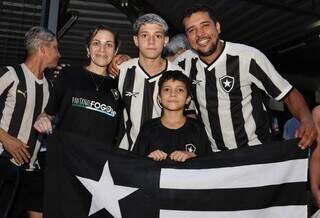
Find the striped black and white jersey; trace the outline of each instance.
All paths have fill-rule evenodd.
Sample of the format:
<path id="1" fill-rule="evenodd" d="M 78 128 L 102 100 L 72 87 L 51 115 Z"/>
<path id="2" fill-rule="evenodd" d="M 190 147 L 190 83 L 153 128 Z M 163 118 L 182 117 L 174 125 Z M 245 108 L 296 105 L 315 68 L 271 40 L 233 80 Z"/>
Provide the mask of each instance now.
<path id="1" fill-rule="evenodd" d="M 128 150 L 132 150 L 136 139 L 140 130 L 140 128 L 145 121 L 161 116 L 161 108 L 157 100 L 158 92 L 158 82 L 161 76 L 162 76 L 162 72 L 154 76 L 150 76 L 142 67 L 139 63 L 138 58 L 134 58 L 120 65 L 120 73 L 119 77 L 118 88 L 123 100 L 125 109 L 124 112 L 125 135 L 123 137 L 119 146 L 120 148 Z M 163 72 L 170 70 L 178 70 L 183 71 L 179 66 L 172 64 L 174 63 L 167 62 L 166 68 Z"/>
<path id="2" fill-rule="evenodd" d="M 40 80 L 29 70 L 25 64 L 22 64 L 14 67 L 9 66 L 0 68 L 0 127 L 12 136 L 17 138 L 29 146 L 28 150 L 31 156 L 30 162 L 24 167 L 29 170 L 33 170 L 39 168 L 37 161 L 37 154 L 40 148 L 40 143 L 37 132 L 33 127 L 33 125 L 37 117 L 44 109 L 47 103 L 49 96 L 49 86 L 47 80 L 44 78 Z M 0 154 L 5 155 L 10 157 L 10 154 L 6 151 L 5 151 L 0 141 Z"/>
<path id="3" fill-rule="evenodd" d="M 189 76 L 192 81 L 192 92 L 199 115 L 204 123 L 214 151 L 232 149 L 248 145 L 253 145 L 260 144 L 270 138 L 270 134 L 269 123 L 266 108 L 263 103 L 262 96 L 263 92 L 278 101 L 282 100 L 291 90 L 292 86 L 277 72 L 266 56 L 256 49 L 245 45 L 227 42 L 225 42 L 224 50 L 214 62 L 208 65 L 200 59 L 196 53 L 192 51 L 188 51 L 180 55 L 176 60 L 177 64 L 182 67 Z"/>

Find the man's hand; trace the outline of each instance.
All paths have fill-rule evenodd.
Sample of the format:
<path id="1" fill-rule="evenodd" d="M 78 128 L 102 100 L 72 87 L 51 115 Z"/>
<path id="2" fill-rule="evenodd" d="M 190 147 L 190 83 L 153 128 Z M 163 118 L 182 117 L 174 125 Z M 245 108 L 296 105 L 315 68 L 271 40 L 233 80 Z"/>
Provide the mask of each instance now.
<path id="1" fill-rule="evenodd" d="M 122 64 L 122 63 L 127 61 L 131 58 L 127 55 L 123 55 L 119 54 L 119 55 L 114 56 L 111 62 L 108 66 L 108 73 L 115 77 L 117 77 L 118 76 L 120 71 L 118 67 L 118 65 Z"/>
<path id="2" fill-rule="evenodd" d="M 34 123 L 34 127 L 38 132 L 42 133 L 46 133 L 51 134 L 52 132 L 52 125 L 51 123 L 52 119 L 53 118 L 45 113 L 41 113 L 37 118 L 36 122 Z"/>
<path id="3" fill-rule="evenodd" d="M 151 158 L 155 161 L 161 161 L 166 159 L 168 155 L 166 155 L 168 154 L 160 150 L 156 150 L 152 152 L 147 156 L 150 158 Z"/>
<path id="4" fill-rule="evenodd" d="M 295 136 L 302 139 L 298 142 L 298 146 L 302 149 L 305 149 L 313 143 L 317 138 L 317 132 L 314 124 L 312 120 L 306 120 L 308 121 L 303 121 L 301 122 L 299 127 L 296 131 Z"/>
<path id="5" fill-rule="evenodd" d="M 5 150 L 11 154 L 17 164 L 22 165 L 25 163 L 28 163 L 31 156 L 30 155 L 27 149 L 29 146 L 22 142 L 18 139 L 9 135 L 8 135 L 4 141 L 3 139 L 3 146 Z"/>
<path id="6" fill-rule="evenodd" d="M 298 145 L 301 149 L 305 149 L 313 143 L 317 136 L 316 128 L 315 127 L 312 116 L 306 102 L 305 101 L 303 97 L 299 91 L 295 89 L 293 89 L 287 96 L 284 100 L 284 102 L 291 113 L 291 114 L 299 120 L 300 124 L 300 125 L 296 132 L 295 136 L 301 138 L 301 139 Z"/>
<path id="7" fill-rule="evenodd" d="M 170 159 L 178 162 L 185 162 L 187 159 L 191 158 L 196 157 L 196 154 L 192 152 L 182 151 L 175 151 L 170 154 Z"/>

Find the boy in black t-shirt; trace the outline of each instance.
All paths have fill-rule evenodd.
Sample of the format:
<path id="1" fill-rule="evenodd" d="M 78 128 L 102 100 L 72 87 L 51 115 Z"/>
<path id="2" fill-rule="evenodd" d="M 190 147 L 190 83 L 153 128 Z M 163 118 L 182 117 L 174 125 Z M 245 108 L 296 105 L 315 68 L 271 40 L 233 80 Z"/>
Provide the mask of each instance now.
<path id="1" fill-rule="evenodd" d="M 183 162 L 190 158 L 206 154 L 211 152 L 210 142 L 208 138 L 203 125 L 200 121 L 187 117 L 183 114 L 185 106 L 189 104 L 191 100 L 189 79 L 180 71 L 166 71 L 159 80 L 159 93 L 158 100 L 163 109 L 163 113 L 161 117 L 147 121 L 142 127 L 137 138 L 133 151 L 138 154 L 151 158 L 156 161 L 160 161 L 164 160 L 168 157 L 172 160 L 180 162 Z"/>

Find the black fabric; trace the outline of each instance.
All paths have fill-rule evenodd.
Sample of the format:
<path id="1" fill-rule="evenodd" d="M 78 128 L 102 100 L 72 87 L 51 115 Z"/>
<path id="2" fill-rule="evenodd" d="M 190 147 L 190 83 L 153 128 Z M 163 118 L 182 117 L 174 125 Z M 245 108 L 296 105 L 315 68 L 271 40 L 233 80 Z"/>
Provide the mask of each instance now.
<path id="1" fill-rule="evenodd" d="M 296 206 L 300 205 L 306 207 L 307 200 L 306 195 L 306 182 L 307 178 L 302 176 L 307 173 L 299 167 L 299 179 L 293 182 L 285 178 L 290 176 L 292 168 L 286 168 L 288 172 L 281 175 L 275 173 L 279 168 L 273 168 L 276 163 L 288 160 L 295 161 L 302 168 L 306 164 L 307 152 L 302 150 L 297 147 L 298 140 L 273 144 L 252 146 L 215 153 L 206 157 L 195 158 L 183 163 L 157 162 L 135 156 L 127 151 L 111 149 L 103 144 L 95 143 L 82 137 L 57 131 L 49 141 L 49 146 L 54 149 L 49 150 L 49 158 L 57 160 L 56 165 L 49 165 L 46 183 L 45 208 L 45 218 L 69 217 L 84 218 L 84 217 L 103 218 L 112 217 L 108 211 L 113 208 L 100 207 L 89 215 L 89 211 L 93 204 L 92 197 L 101 194 L 96 191 L 90 192 L 87 185 L 80 182 L 79 177 L 92 183 L 107 181 L 113 181 L 107 185 L 116 185 L 115 189 L 122 187 L 137 189 L 118 201 L 122 218 L 153 218 L 160 217 L 161 210 L 172 210 L 179 213 L 181 212 L 190 213 L 190 217 L 197 217 L 192 212 L 221 211 L 234 211 L 256 209 L 267 209 L 273 206 L 277 207 Z M 239 179 L 243 180 L 247 172 L 247 167 L 256 167 L 260 164 L 265 164 L 269 165 L 268 175 L 283 178 L 280 184 L 266 181 L 265 186 L 255 186 L 254 184 L 227 188 L 206 188 L 201 186 L 220 181 L 222 185 L 226 178 L 234 178 L 236 171 L 229 171 L 225 168 L 240 167 L 243 174 Z M 200 184 L 194 182 L 193 186 L 197 185 L 198 189 L 190 188 L 174 188 L 175 184 L 182 179 L 173 173 L 166 175 L 169 170 L 182 175 L 190 170 L 196 175 L 195 181 L 201 180 Z M 217 177 L 211 174 L 220 169 L 229 172 L 227 177 Z M 263 210 L 254 217 L 270 217 L 267 210 Z M 102 193 L 100 201 L 95 203 L 105 202 L 111 194 Z M 102 179 L 102 175 L 107 165 L 110 174 Z M 210 217 L 219 218 L 219 214 Z M 194 178 L 187 178 L 191 183 Z M 287 213 L 284 217 L 291 217 Z M 165 183 L 170 180 L 174 183 Z M 225 181 L 230 184 L 234 181 Z M 261 172 L 262 176 L 267 172 Z M 163 182 L 168 185 L 163 186 Z"/>
<path id="2" fill-rule="evenodd" d="M 43 195 L 44 183 L 43 172 L 42 170 L 32 171 L 24 171 L 20 170 L 20 178 L 19 187 L 16 194 L 10 213 L 10 218 L 15 218 L 22 217 L 20 216 L 26 212 L 24 211 L 28 211 L 43 212 Z"/>
<path id="3" fill-rule="evenodd" d="M 117 83 L 113 78 L 100 76 L 88 71 L 82 67 L 70 67 L 65 69 L 60 74 L 54 85 L 53 92 L 49 99 L 45 112 L 51 115 L 59 114 L 59 123 L 57 127 L 58 129 L 88 137 L 88 138 L 114 145 L 117 134 L 118 127 L 118 123 L 122 110 L 122 106 L 119 92 L 117 90 Z"/>
<path id="4" fill-rule="evenodd" d="M 0 157 L 0 217 L 6 218 L 8 217 L 10 212 L 13 207 L 13 204 L 17 190 L 18 190 L 19 182 L 19 176 L 20 172 L 18 167 L 11 163 L 9 159 L 5 157 Z"/>
<path id="5" fill-rule="evenodd" d="M 133 152 L 142 156 L 146 156 L 152 152 L 159 149 L 163 151 L 168 154 L 178 150 L 181 151 L 188 151 L 188 149 L 191 145 L 191 149 L 195 148 L 195 155 L 203 155 L 207 154 L 211 152 L 210 143 L 204 128 L 203 124 L 196 120 L 192 118 L 187 118 L 186 122 L 183 126 L 178 129 L 169 129 L 164 126 L 161 122 L 160 118 L 156 118 L 146 122 L 142 127 L 137 138 Z"/>
<path id="6" fill-rule="evenodd" d="M 35 171 L 26 171 L 21 169 L 12 163 L 4 157 L 0 157 L 0 184 L 1 182 L 0 191 L 0 217 L 2 217 L 6 214 L 8 218 L 19 218 L 28 210 L 42 212 L 43 206 L 43 171 L 39 170 Z"/>

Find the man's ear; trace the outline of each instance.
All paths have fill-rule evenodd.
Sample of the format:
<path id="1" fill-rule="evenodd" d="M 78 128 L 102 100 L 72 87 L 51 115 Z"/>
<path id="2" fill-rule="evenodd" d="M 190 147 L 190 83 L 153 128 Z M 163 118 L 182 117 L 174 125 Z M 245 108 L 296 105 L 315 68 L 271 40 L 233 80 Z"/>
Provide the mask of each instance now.
<path id="1" fill-rule="evenodd" d="M 217 21 L 216 20 L 215 25 L 217 30 L 220 35 L 221 32 L 221 26 L 219 22 Z"/>
<path id="2" fill-rule="evenodd" d="M 134 43 L 136 46 L 137 48 L 138 46 L 138 40 L 137 36 L 134 35 L 133 37 Z"/>
<path id="3" fill-rule="evenodd" d="M 166 36 L 165 37 L 164 47 L 168 44 L 169 40 L 169 38 L 170 37 Z"/>
<path id="4" fill-rule="evenodd" d="M 43 45 L 40 44 L 38 49 L 40 53 L 40 54 L 44 55 L 46 52 L 46 51 Z"/>

